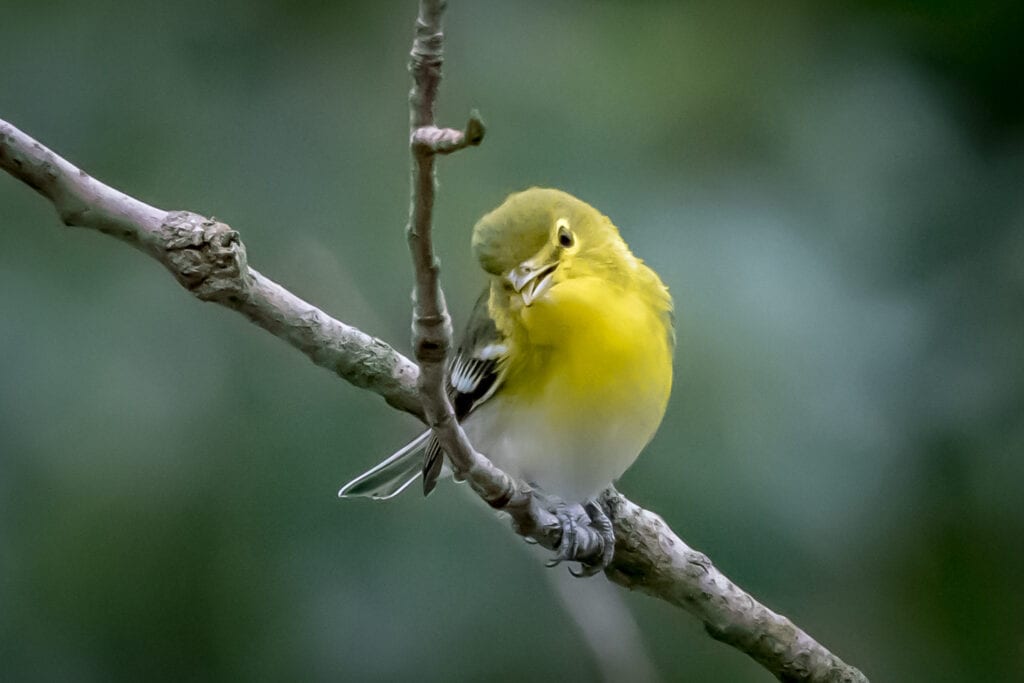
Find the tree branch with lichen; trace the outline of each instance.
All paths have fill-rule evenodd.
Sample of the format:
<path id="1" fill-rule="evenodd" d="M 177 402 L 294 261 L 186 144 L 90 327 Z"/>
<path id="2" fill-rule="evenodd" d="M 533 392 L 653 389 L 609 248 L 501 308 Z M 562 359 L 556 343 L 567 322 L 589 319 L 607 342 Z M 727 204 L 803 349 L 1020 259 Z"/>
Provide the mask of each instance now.
<path id="1" fill-rule="evenodd" d="M 200 299 L 232 308 L 350 383 L 381 395 L 390 405 L 425 420 L 440 439 L 455 470 L 488 504 L 511 515 L 516 531 L 554 549 L 562 539 L 559 521 L 544 501 L 475 451 L 456 421 L 444 390 L 445 356 L 451 344 L 451 327 L 438 279 L 438 265 L 431 246 L 431 218 L 435 194 L 434 157 L 482 142 L 484 129 L 475 112 L 463 131 L 434 126 L 434 104 L 441 75 L 443 2 L 422 0 L 410 65 L 414 83 L 410 96 L 410 145 L 413 157 L 410 214 L 407 235 L 415 266 L 414 351 L 418 366 L 382 341 L 332 317 L 251 268 L 238 233 L 219 221 L 186 211 L 167 211 L 148 205 L 93 178 L 12 125 L 0 120 L 0 167 L 50 200 L 65 225 L 94 229 L 122 240 L 161 262 L 182 286 Z M 600 496 L 616 532 L 615 554 L 605 576 L 628 589 L 637 589 L 682 608 L 703 621 L 709 635 L 748 654 L 782 681 L 866 681 L 864 674 L 843 662 L 789 620 L 767 608 L 726 578 L 705 555 L 688 547 L 657 514 L 643 509 L 611 488 Z"/>

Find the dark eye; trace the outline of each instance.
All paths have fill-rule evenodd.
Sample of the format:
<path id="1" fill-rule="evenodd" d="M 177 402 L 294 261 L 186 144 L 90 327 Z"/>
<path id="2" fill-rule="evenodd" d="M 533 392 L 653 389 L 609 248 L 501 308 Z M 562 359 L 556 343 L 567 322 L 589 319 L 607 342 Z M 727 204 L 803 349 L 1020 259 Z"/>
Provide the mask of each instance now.
<path id="1" fill-rule="evenodd" d="M 562 221 L 559 225 L 557 239 L 560 246 L 564 248 L 569 248 L 573 246 L 574 242 L 574 238 L 573 234 L 569 228 L 567 222 Z"/>

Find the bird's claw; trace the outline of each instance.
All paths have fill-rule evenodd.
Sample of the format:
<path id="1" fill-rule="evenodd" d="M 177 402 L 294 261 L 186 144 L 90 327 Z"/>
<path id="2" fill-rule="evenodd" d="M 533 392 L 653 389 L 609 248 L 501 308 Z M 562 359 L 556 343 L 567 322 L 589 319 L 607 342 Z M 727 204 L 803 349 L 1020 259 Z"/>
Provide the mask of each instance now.
<path id="1" fill-rule="evenodd" d="M 614 555 L 615 539 L 611 522 L 607 515 L 596 501 L 590 500 L 584 506 L 574 505 L 560 505 L 555 511 L 562 528 L 562 538 L 557 550 L 556 557 L 545 564 L 550 568 L 565 562 L 576 561 L 581 564 L 578 570 L 570 568 L 570 573 L 577 577 L 589 577 L 601 572 L 610 565 Z M 599 553 L 599 557 L 595 560 L 592 555 Z M 582 555 L 587 559 L 580 559 Z"/>

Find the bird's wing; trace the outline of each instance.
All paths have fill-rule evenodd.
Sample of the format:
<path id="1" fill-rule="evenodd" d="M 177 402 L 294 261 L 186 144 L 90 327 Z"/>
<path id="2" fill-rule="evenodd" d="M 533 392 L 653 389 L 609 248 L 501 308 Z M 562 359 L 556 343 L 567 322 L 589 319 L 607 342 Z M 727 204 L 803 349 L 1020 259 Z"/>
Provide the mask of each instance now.
<path id="1" fill-rule="evenodd" d="M 463 334 L 457 351 L 450 360 L 446 388 L 457 418 L 461 421 L 498 389 L 502 380 L 502 359 L 506 352 L 506 346 L 489 315 L 487 305 L 489 291 L 485 291 L 478 300 Z M 434 488 L 442 470 L 444 460 L 441 446 L 427 429 L 404 447 L 382 462 L 344 485 L 339 492 L 340 497 L 369 497 L 375 499 L 387 499 L 398 495 L 422 475 L 424 495 L 428 494 Z"/>
<path id="2" fill-rule="evenodd" d="M 503 379 L 503 359 L 507 353 L 507 346 L 490 316 L 488 309 L 489 289 L 485 289 L 473 309 L 458 348 L 450 363 L 447 378 L 447 391 L 458 420 L 463 420 L 478 406 L 490 398 L 499 387 Z M 441 472 L 443 464 L 442 450 L 437 440 L 431 437 L 426 449 L 423 465 L 423 484 L 425 496 L 433 489 Z"/>

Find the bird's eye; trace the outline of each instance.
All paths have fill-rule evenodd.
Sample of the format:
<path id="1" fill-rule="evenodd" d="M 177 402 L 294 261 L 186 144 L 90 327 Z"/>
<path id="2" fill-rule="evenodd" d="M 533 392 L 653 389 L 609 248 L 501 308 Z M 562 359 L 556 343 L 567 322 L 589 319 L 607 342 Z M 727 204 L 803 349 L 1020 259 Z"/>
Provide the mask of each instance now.
<path id="1" fill-rule="evenodd" d="M 572 247 L 575 241 L 573 234 L 569 228 L 568 221 L 564 219 L 560 219 L 557 224 L 558 229 L 557 238 L 558 243 L 561 247 L 566 248 Z"/>

